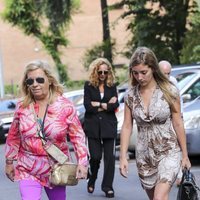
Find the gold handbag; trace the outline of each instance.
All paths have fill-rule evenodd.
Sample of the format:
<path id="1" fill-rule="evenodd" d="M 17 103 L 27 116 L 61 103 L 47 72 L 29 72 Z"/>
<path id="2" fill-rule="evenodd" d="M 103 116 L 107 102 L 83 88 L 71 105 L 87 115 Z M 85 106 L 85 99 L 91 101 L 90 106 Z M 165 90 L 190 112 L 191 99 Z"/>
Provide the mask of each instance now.
<path id="1" fill-rule="evenodd" d="M 73 163 L 67 163 L 61 164 L 57 163 L 52 167 L 52 171 L 49 179 L 52 184 L 54 185 L 69 186 L 73 186 L 78 184 L 78 178 L 77 180 L 76 175 L 77 165 Z"/>
<path id="2" fill-rule="evenodd" d="M 78 179 L 76 178 L 77 164 L 70 162 L 69 161 L 68 157 L 55 145 L 49 142 L 49 141 L 45 143 L 43 142 L 44 149 L 46 150 L 48 154 L 56 160 L 57 160 L 57 163 L 52 166 L 51 174 L 49 178 L 50 183 L 51 183 L 54 185 L 69 186 L 73 186 L 78 184 Z"/>

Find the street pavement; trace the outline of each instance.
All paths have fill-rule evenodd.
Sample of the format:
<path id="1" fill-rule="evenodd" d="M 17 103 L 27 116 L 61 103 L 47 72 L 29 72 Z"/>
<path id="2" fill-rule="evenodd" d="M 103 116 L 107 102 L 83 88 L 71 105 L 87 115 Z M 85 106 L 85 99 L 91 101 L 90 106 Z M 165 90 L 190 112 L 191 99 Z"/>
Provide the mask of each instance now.
<path id="1" fill-rule="evenodd" d="M 127 179 L 122 177 L 119 173 L 119 162 L 120 161 L 116 160 L 116 167 L 114 184 L 115 194 L 115 198 L 112 200 L 148 200 L 146 195 L 140 184 L 137 174 L 135 159 L 129 159 L 129 174 Z M 93 194 L 88 194 L 86 189 L 87 185 L 86 180 L 81 180 L 77 186 L 67 187 L 67 200 L 99 200 L 106 199 L 105 194 L 101 191 L 101 187 L 102 173 L 103 166 L 101 165 L 98 178 L 96 183 L 95 190 Z M 0 200 L 20 200 L 20 197 L 18 187 L 18 183 L 14 183 L 8 180 L 5 175 L 4 170 L 4 145 L 0 145 Z M 195 174 L 198 185 L 200 185 L 200 162 L 195 159 L 194 162 L 194 166 L 192 167 L 192 171 Z M 173 186 L 170 195 L 170 200 L 176 200 L 176 196 L 178 190 L 176 186 Z M 44 191 L 43 190 L 42 200 L 48 200 Z"/>

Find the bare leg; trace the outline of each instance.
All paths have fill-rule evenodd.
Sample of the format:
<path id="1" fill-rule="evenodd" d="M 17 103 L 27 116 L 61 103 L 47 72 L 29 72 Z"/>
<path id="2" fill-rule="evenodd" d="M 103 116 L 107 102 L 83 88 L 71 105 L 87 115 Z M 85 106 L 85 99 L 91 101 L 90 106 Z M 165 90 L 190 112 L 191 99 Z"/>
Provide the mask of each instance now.
<path id="1" fill-rule="evenodd" d="M 171 187 L 169 183 L 158 183 L 155 187 L 154 193 L 154 197 L 153 200 L 168 200 L 169 198 L 169 194 Z"/>

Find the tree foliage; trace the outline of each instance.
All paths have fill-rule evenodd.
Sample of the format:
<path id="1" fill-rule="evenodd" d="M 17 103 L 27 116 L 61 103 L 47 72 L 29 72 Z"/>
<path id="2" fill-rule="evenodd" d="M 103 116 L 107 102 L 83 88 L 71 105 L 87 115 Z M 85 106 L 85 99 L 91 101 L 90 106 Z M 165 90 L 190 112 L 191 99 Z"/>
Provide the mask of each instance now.
<path id="1" fill-rule="evenodd" d="M 102 21 L 103 35 L 103 39 L 104 47 L 107 47 L 105 48 L 104 49 L 104 57 L 106 57 L 112 64 L 112 46 L 110 33 L 109 20 L 108 9 L 107 0 L 101 0 L 101 9 Z"/>
<path id="2" fill-rule="evenodd" d="M 105 52 L 109 49 L 111 48 L 114 52 L 115 49 L 114 44 L 115 46 L 115 41 L 113 40 L 110 45 L 110 40 L 108 43 L 107 41 L 97 44 L 96 44 L 90 48 L 86 50 L 86 51 L 82 59 L 82 62 L 85 68 L 88 70 L 90 63 L 94 60 L 100 57 L 104 57 L 108 58 L 105 56 Z M 110 59 L 109 61 L 111 62 Z"/>
<path id="3" fill-rule="evenodd" d="M 111 40 L 110 32 L 109 13 L 109 7 L 107 4 L 107 0 L 100 0 L 101 6 L 102 27 L 103 33 L 102 41 L 100 44 L 96 44 L 91 47 L 92 48 L 87 49 L 82 59 L 83 65 L 87 70 L 91 62 L 95 59 L 99 57 L 104 57 L 108 59 L 111 63 L 112 65 L 113 61 L 114 51 L 115 42 L 112 38 Z"/>
<path id="4" fill-rule="evenodd" d="M 126 56 L 130 57 L 135 48 L 139 46 L 146 46 L 152 49 L 156 54 L 159 60 L 164 59 L 168 60 L 174 64 L 180 64 L 181 51 L 183 47 L 183 40 L 187 31 L 187 27 L 190 23 L 189 15 L 195 12 L 196 3 L 192 1 L 188 0 L 175 0 L 171 1 L 161 0 L 123 0 L 113 7 L 119 7 L 123 6 L 127 9 L 121 17 L 123 18 L 130 17 L 130 22 L 127 28 L 132 34 L 131 38 L 128 42 Z"/>
<path id="5" fill-rule="evenodd" d="M 183 42 L 183 48 L 181 52 L 181 62 L 184 63 L 189 63 L 200 62 L 200 42 L 199 38 L 200 28 L 200 10 L 193 16 L 191 21 L 192 25 L 191 29 L 189 29 Z"/>
<path id="6" fill-rule="evenodd" d="M 64 32 L 68 26 L 71 19 L 71 15 L 73 10 L 77 5 L 78 1 L 66 0 L 18 0 L 20 1 L 12 0 L 5 0 L 6 9 L 3 14 L 3 18 L 12 24 L 12 25 L 20 27 L 27 35 L 33 35 L 39 39 L 43 44 L 48 53 L 49 53 L 54 61 L 57 68 L 60 79 L 63 82 L 68 80 L 68 78 L 66 70 L 66 66 L 61 62 L 59 47 L 61 46 L 65 46 L 69 43 L 64 34 Z M 75 2 L 76 4 L 72 3 Z"/>

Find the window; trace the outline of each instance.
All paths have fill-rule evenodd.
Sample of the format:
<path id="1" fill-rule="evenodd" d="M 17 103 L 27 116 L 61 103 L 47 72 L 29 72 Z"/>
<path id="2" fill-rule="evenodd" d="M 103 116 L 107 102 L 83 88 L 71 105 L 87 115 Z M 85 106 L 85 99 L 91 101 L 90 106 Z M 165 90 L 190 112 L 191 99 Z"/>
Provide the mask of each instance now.
<path id="1" fill-rule="evenodd" d="M 190 94 L 191 96 L 191 100 L 193 100 L 197 98 L 199 95 L 200 97 L 200 78 L 184 93 L 186 94 Z"/>

